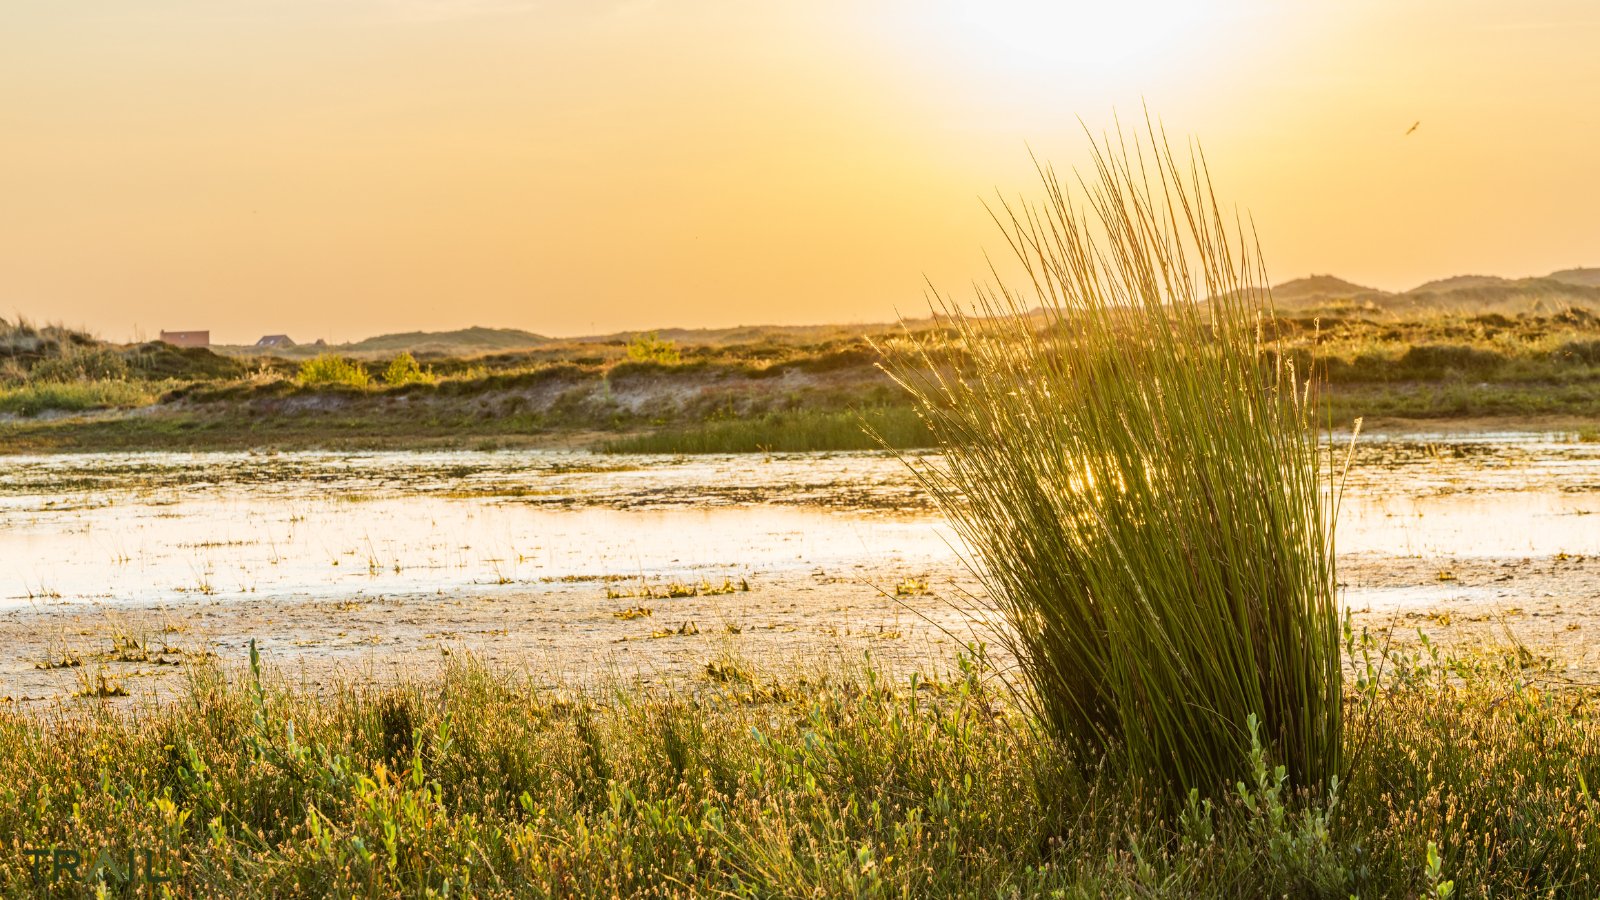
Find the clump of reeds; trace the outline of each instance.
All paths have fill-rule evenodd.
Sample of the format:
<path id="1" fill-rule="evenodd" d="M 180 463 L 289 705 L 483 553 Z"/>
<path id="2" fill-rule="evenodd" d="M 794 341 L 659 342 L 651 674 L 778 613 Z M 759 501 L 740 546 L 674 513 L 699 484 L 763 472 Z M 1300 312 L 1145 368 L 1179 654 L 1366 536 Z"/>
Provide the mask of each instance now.
<path id="1" fill-rule="evenodd" d="M 1124 753 L 1127 764 L 1182 799 L 1191 788 L 1210 794 L 1235 783 L 1251 745 L 1251 716 L 1295 785 L 1322 785 L 1334 774 L 1341 748 L 1341 684 L 1329 465 L 1319 448 L 1316 389 L 1257 329 L 1271 307 L 1266 281 L 1244 229 L 1223 216 L 1198 153 L 1180 161 L 1158 130 L 1131 147 L 1122 138 L 1095 146 L 1093 175 L 1079 178 L 1081 197 L 1041 165 L 1045 199 L 1036 205 L 1001 204 L 995 217 L 1026 274 L 1030 290 L 982 289 L 969 311 L 936 296 L 954 331 L 951 341 L 919 340 L 891 356 L 890 371 L 909 390 L 945 452 L 942 463 L 911 461 L 966 543 L 1002 620 L 1029 699 L 1042 720 L 1059 735 L 1096 753 Z"/>

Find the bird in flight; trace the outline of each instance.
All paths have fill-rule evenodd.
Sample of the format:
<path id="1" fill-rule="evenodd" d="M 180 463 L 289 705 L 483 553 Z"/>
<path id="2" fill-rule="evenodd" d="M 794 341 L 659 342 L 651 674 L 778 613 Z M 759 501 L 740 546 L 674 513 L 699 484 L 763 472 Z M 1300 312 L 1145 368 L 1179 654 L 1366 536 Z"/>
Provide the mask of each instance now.
<path id="1" fill-rule="evenodd" d="M 1409 127 L 1405 133 L 1406 137 L 1410 135 L 1417 130 L 1420 125 L 1420 120 L 1418 120 Z"/>

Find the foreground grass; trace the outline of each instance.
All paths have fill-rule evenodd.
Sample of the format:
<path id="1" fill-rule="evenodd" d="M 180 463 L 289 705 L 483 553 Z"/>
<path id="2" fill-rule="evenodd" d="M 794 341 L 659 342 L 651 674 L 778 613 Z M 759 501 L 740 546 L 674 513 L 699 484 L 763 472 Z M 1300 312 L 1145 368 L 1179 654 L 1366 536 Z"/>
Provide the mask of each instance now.
<path id="1" fill-rule="evenodd" d="M 640 688 L 558 695 L 534 690 L 526 679 L 457 660 L 436 677 L 396 687 L 342 686 L 317 694 L 198 668 L 187 696 L 133 711 L 0 712 L 0 892 L 29 897 L 50 884 L 61 897 L 92 893 L 91 862 L 100 857 L 107 886 L 130 893 L 193 896 L 925 896 L 1439 896 L 1452 880 L 1457 896 L 1594 896 L 1600 857 L 1600 727 L 1591 693 L 1544 688 L 1515 655 L 1452 660 L 1426 654 L 1389 660 L 1374 719 L 1353 715 L 1354 764 L 1333 798 L 1289 795 L 1269 759 L 1245 760 L 1252 777 L 1216 804 L 1165 816 L 1139 776 L 1071 758 L 1033 724 L 983 668 L 964 661 L 941 676 L 891 682 L 867 669 L 768 680 L 732 659 L 708 664 L 704 681 L 672 691 Z M 79 853 L 78 878 L 54 869 L 55 851 Z M 153 886 L 142 880 L 145 869 L 172 880 Z M 122 865 L 134 851 L 133 879 L 122 881 Z"/>

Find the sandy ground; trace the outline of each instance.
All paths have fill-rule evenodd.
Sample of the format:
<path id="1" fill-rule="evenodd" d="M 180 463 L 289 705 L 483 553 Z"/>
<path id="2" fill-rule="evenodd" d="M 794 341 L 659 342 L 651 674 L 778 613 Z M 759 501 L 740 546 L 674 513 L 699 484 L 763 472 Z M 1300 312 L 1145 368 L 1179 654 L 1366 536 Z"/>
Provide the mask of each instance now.
<path id="1" fill-rule="evenodd" d="M 351 677 L 380 682 L 427 674 L 451 654 L 469 653 L 498 666 L 523 669 L 548 686 L 616 676 L 656 684 L 702 673 L 707 663 L 730 655 L 760 662 L 814 658 L 821 653 L 861 660 L 864 653 L 889 670 L 902 670 L 953 659 L 964 641 L 980 639 L 974 619 L 953 605 L 966 602 L 950 578 L 971 584 L 961 573 L 907 573 L 906 578 L 926 577 L 931 584 L 909 596 L 896 596 L 897 579 L 878 585 L 820 574 L 769 581 L 753 578 L 747 591 L 692 597 L 607 597 L 608 590 L 632 587 L 595 580 L 548 584 L 509 593 L 395 596 L 333 602 L 269 600 L 184 601 L 166 606 L 87 608 L 82 605 L 29 608 L 0 615 L 0 696 L 21 704 L 53 703 L 99 687 L 102 677 L 125 688 L 131 697 L 169 694 L 183 687 L 186 667 L 205 658 L 242 667 L 254 637 L 266 665 L 281 676 L 313 686 Z"/>
<path id="2" fill-rule="evenodd" d="M 31 708 L 87 702 L 79 695 L 115 685 L 128 693 L 109 702 L 124 704 L 181 691 L 188 667 L 204 659 L 241 671 L 253 636 L 272 673 L 313 688 L 349 678 L 382 682 L 426 675 L 451 655 L 469 653 L 496 665 L 525 671 L 547 686 L 612 675 L 657 684 L 691 679 L 730 654 L 765 665 L 781 660 L 836 658 L 860 661 L 864 653 L 890 672 L 947 666 L 963 643 L 989 636 L 965 607 L 975 586 L 965 571 L 889 573 L 881 585 L 819 573 L 750 580 L 749 591 L 679 598 L 608 597 L 605 581 L 558 582 L 510 592 L 386 596 L 338 602 L 192 599 L 164 605 L 125 606 L 45 605 L 0 613 L 0 699 Z M 1409 645 L 1420 630 L 1445 648 L 1523 643 L 1535 657 L 1555 660 L 1552 678 L 1600 683 L 1600 559 L 1568 556 L 1462 560 L 1365 554 L 1341 559 L 1341 576 L 1356 623 Z M 911 596 L 893 595 L 904 579 L 926 580 L 926 593 L 913 584 Z M 626 619 L 617 614 L 640 606 L 651 613 Z"/>
<path id="3" fill-rule="evenodd" d="M 1417 644 L 1420 633 L 1445 650 L 1514 649 L 1520 645 L 1532 655 L 1527 659 L 1553 680 L 1600 685 L 1600 563 L 1600 557 L 1559 554 L 1554 556 L 1458 559 L 1451 558 L 1362 556 L 1341 560 L 1341 582 L 1346 585 L 1355 624 L 1403 645 Z"/>

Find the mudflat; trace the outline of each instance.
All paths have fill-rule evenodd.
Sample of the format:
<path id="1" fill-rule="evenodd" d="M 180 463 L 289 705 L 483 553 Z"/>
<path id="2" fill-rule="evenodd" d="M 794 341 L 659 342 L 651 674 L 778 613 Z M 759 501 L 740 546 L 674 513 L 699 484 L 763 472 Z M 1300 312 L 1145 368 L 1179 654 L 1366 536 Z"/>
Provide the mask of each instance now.
<path id="1" fill-rule="evenodd" d="M 200 660 L 242 667 L 253 639 L 277 675 L 311 685 L 422 676 L 456 653 L 525 671 L 540 684 L 578 684 L 615 676 L 652 682 L 692 680 L 725 658 L 797 661 L 868 654 L 885 669 L 905 670 L 946 660 L 965 643 L 995 644 L 980 583 L 964 563 L 962 546 L 921 491 L 911 467 L 940 463 L 936 454 L 898 459 L 877 453 L 619 457 L 576 452 L 106 454 L 12 457 L 0 464 L 0 697 L 31 706 L 168 694 Z M 1352 623 L 1402 643 L 1520 643 L 1549 678 L 1600 683 L 1600 650 L 1592 639 L 1600 606 L 1600 447 L 1556 432 L 1455 431 L 1364 435 L 1356 444 L 1339 512 L 1340 580 Z M 1333 436 L 1333 463 L 1343 464 L 1346 437 Z"/>

